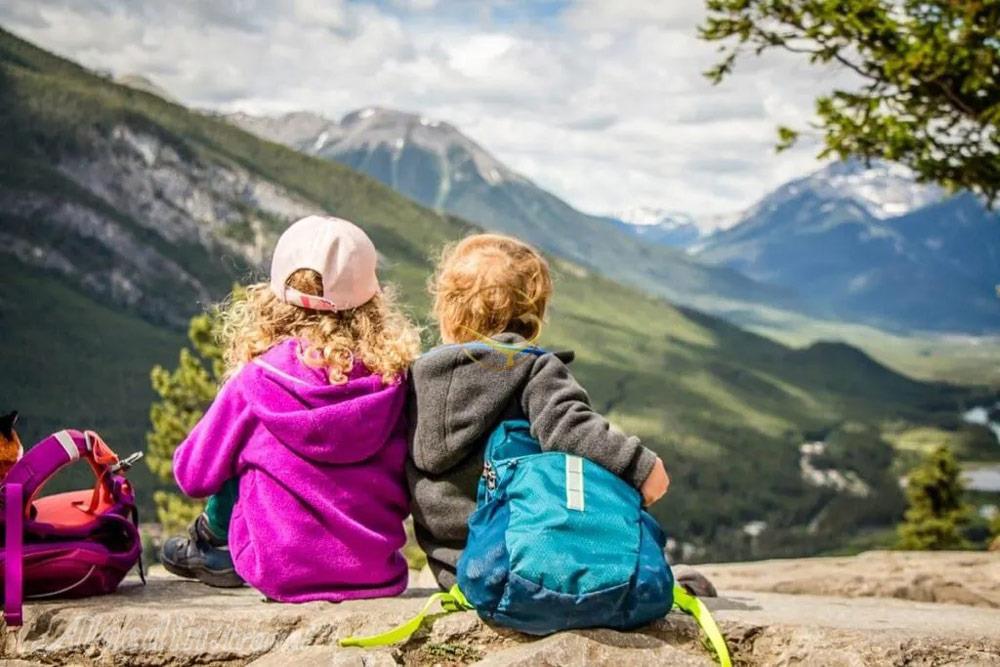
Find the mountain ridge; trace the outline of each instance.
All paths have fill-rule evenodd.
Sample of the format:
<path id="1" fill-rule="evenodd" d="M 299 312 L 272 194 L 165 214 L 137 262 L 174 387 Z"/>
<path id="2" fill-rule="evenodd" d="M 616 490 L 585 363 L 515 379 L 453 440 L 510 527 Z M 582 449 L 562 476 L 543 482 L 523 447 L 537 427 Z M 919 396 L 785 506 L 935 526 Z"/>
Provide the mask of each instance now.
<path id="1" fill-rule="evenodd" d="M 686 250 L 694 246 L 714 230 L 705 226 L 690 214 L 678 211 L 645 207 L 638 207 L 624 211 L 612 216 L 626 231 L 648 242 L 661 244 Z"/>
<path id="2" fill-rule="evenodd" d="M 263 138 L 281 143 L 307 154 L 342 163 L 377 179 L 428 208 L 457 215 L 489 230 L 515 235 L 548 251 L 598 271 L 611 278 L 678 302 L 696 305 L 697 297 L 726 298 L 753 303 L 791 306 L 790 291 L 763 285 L 725 267 L 715 267 L 691 260 L 682 250 L 663 243 L 647 243 L 613 218 L 583 213 L 505 165 L 454 125 L 417 114 L 378 107 L 366 107 L 347 114 L 338 122 L 311 113 L 266 117 L 238 113 L 226 116 L 231 122 Z"/>
<path id="3" fill-rule="evenodd" d="M 979 200 L 967 193 L 946 196 L 940 188 L 917 184 L 901 169 L 882 164 L 870 168 L 857 162 L 833 163 L 805 177 L 787 183 L 762 198 L 736 225 L 706 238 L 695 250 L 697 258 L 729 267 L 765 283 L 797 291 L 827 306 L 830 317 L 871 323 L 889 330 L 918 330 L 985 334 L 1000 331 L 1000 303 L 995 290 L 1000 281 L 1000 216 L 987 210 Z"/>
<path id="4" fill-rule="evenodd" d="M 972 278 L 953 264 L 992 252 L 990 242 L 977 248 L 965 243 L 959 255 L 957 237 L 935 257 L 903 249 L 896 222 L 920 211 L 939 210 L 947 220 L 961 214 L 947 203 L 956 201 L 939 187 L 917 183 L 909 170 L 889 163 L 832 162 L 810 175 L 783 184 L 741 215 L 704 217 L 667 209 L 631 209 L 612 216 L 585 215 L 507 167 L 454 126 L 418 114 L 368 106 L 334 121 L 312 113 L 294 113 L 279 117 L 228 116 L 231 121 L 259 135 L 313 155 L 341 163 L 368 174 L 426 206 L 459 215 L 489 229 L 512 234 L 615 279 L 672 300 L 751 324 L 743 314 L 763 308 L 826 321 L 873 325 L 891 332 L 986 334 L 1000 329 L 1000 309 L 993 308 L 986 287 L 1000 283 L 1000 275 L 985 268 Z M 927 292 L 923 299 L 908 294 L 911 282 Z M 727 275 L 706 267 L 732 270 Z M 926 243 L 938 242 L 927 231 Z"/>

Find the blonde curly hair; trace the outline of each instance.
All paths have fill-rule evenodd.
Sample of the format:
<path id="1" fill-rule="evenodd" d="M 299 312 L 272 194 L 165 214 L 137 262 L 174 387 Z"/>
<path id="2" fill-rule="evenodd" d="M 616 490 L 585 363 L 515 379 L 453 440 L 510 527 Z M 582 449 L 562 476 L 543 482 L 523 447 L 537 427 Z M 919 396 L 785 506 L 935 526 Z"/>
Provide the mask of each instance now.
<path id="1" fill-rule="evenodd" d="M 497 234 L 476 234 L 444 247 L 428 288 L 434 298 L 433 313 L 439 324 L 442 340 L 447 343 L 462 343 L 493 336 L 503 332 L 514 332 L 529 340 L 537 338 L 540 334 L 548 302 L 552 295 L 553 287 L 549 266 L 544 257 L 530 245 L 511 237 Z"/>
<path id="2" fill-rule="evenodd" d="M 301 340 L 299 356 L 306 365 L 326 369 L 331 384 L 344 384 L 357 359 L 371 372 L 380 375 L 385 385 L 398 381 L 420 352 L 419 330 L 396 305 L 393 289 L 387 288 L 360 307 L 342 311 L 311 310 L 282 302 L 275 296 L 268 283 L 259 283 L 245 287 L 245 295 L 231 296 L 220 308 L 219 342 L 223 350 L 224 378 L 230 377 L 246 364 L 278 343 L 290 339 Z M 319 273 L 309 269 L 299 269 L 288 278 L 287 285 L 306 294 L 320 296 L 323 292 L 322 279 Z"/>

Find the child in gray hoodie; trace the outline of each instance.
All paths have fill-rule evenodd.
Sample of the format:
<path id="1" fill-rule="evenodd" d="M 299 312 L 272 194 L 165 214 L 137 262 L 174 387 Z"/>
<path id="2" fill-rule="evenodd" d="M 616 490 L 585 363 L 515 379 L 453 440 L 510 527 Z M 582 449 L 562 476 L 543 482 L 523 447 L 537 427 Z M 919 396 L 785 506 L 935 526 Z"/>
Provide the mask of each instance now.
<path id="1" fill-rule="evenodd" d="M 627 436 L 591 408 L 588 395 L 566 367 L 573 357 L 573 352 L 535 354 L 526 351 L 538 337 L 553 287 L 546 261 L 535 249 L 513 238 L 491 234 L 473 235 L 444 251 L 432 283 L 435 313 L 444 345 L 433 349 L 415 361 L 410 374 L 410 454 L 407 467 L 416 537 L 440 586 L 446 589 L 455 583 L 456 565 L 468 538 L 467 520 L 476 507 L 477 484 L 482 473 L 485 441 L 497 424 L 506 419 L 527 419 L 543 450 L 561 451 L 588 458 L 621 477 L 640 491 L 647 506 L 665 494 L 670 481 L 661 459 L 634 436 Z"/>

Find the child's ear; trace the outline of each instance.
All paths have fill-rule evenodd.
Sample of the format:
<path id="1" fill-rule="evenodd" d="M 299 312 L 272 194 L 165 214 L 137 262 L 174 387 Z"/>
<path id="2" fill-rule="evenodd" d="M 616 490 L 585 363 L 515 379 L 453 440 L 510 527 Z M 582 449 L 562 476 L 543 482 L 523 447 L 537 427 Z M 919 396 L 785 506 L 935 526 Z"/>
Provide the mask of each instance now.
<path id="1" fill-rule="evenodd" d="M 12 411 L 11 413 L 1 416 L 0 417 L 0 435 L 7 439 L 14 439 L 14 430 L 18 417 L 18 411 Z"/>

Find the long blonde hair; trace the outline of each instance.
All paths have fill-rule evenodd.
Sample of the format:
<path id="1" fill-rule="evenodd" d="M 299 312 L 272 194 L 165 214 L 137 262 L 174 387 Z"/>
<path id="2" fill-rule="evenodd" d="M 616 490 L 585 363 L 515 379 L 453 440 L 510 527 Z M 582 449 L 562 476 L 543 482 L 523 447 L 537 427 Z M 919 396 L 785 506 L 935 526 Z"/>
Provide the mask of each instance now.
<path id="1" fill-rule="evenodd" d="M 354 309 L 342 311 L 318 311 L 284 303 L 275 296 L 267 282 L 245 287 L 245 294 L 231 296 L 220 308 L 219 342 L 223 350 L 224 378 L 230 377 L 248 362 L 284 340 L 297 339 L 302 343 L 299 352 L 300 359 L 309 366 L 326 369 L 331 384 L 345 384 L 356 360 L 360 360 L 370 372 L 380 375 L 384 383 L 391 384 L 399 379 L 420 352 L 419 330 L 397 306 L 392 288 L 386 288 L 366 303 Z M 288 286 L 306 294 L 322 295 L 322 278 L 316 271 L 301 269 L 292 274 L 287 281 Z"/>
<path id="2" fill-rule="evenodd" d="M 552 295 L 553 285 L 547 261 L 536 249 L 515 238 L 497 234 L 475 234 L 444 248 L 429 284 L 429 290 L 434 297 L 433 312 L 438 322 L 444 342 L 465 342 L 506 332 L 517 333 L 530 341 L 540 334 L 548 302 Z"/>

